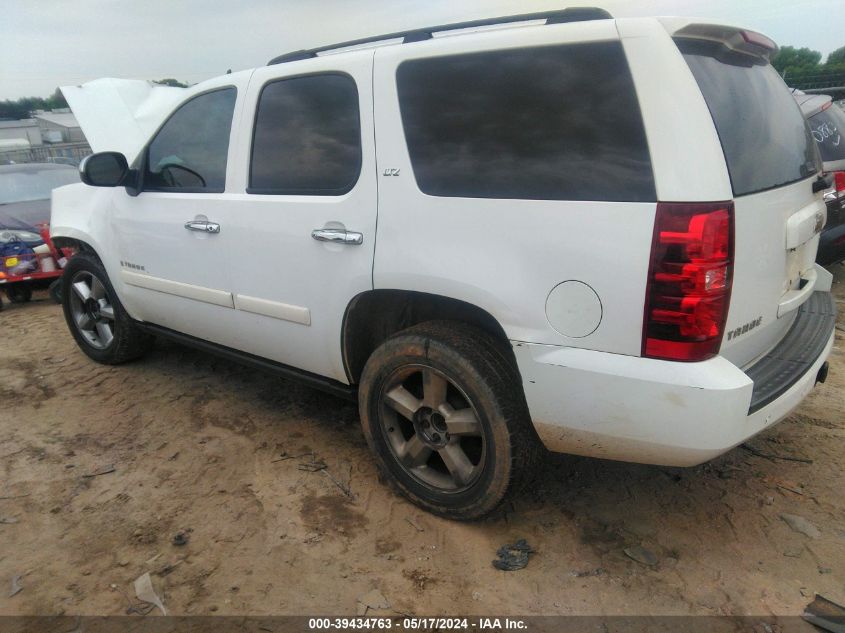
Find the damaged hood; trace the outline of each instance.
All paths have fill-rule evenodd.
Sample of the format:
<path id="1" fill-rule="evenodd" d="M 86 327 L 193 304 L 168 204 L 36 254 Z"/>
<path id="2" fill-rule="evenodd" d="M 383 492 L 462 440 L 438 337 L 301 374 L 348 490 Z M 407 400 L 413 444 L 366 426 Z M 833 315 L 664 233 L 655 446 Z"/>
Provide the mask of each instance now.
<path id="1" fill-rule="evenodd" d="M 61 89 L 85 136 L 94 151 L 117 151 L 123 153 L 131 164 L 149 138 L 173 109 L 176 103 L 182 99 L 188 89 L 158 85 L 150 81 L 103 78 L 77 86 L 62 87 Z"/>

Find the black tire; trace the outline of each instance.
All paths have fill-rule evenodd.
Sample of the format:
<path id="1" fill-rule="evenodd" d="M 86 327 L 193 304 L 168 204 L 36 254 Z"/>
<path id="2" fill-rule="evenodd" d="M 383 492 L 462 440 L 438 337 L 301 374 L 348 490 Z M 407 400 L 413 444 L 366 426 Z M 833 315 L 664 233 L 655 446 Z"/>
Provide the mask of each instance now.
<path id="1" fill-rule="evenodd" d="M 434 321 L 417 325 L 396 334 L 379 346 L 367 361 L 359 384 L 359 406 L 364 434 L 382 472 L 395 488 L 412 502 L 433 513 L 456 520 L 478 520 L 493 511 L 511 494 L 520 490 L 530 477 L 543 448 L 530 420 L 519 373 L 505 344 L 482 330 L 459 322 Z M 428 407 L 427 403 L 445 403 Z"/>
<path id="2" fill-rule="evenodd" d="M 32 297 L 32 288 L 26 283 L 16 283 L 6 287 L 6 293 L 10 303 L 25 303 L 30 301 Z"/>
<path id="3" fill-rule="evenodd" d="M 105 364 L 119 364 L 142 356 L 152 345 L 153 337 L 140 329 L 123 308 L 100 260 L 91 253 L 82 252 L 74 256 L 67 265 L 62 276 L 61 293 L 63 310 L 69 330 L 83 352 L 95 361 Z M 81 294 L 73 285 L 78 282 L 89 285 L 90 297 L 84 300 Z M 110 338 L 101 333 L 101 324 L 109 327 Z M 90 321 L 94 321 L 90 329 L 79 324 L 83 319 L 88 326 Z M 109 313 L 111 317 L 106 316 L 106 307 L 110 308 Z M 91 298 L 98 303 L 92 304 Z"/>

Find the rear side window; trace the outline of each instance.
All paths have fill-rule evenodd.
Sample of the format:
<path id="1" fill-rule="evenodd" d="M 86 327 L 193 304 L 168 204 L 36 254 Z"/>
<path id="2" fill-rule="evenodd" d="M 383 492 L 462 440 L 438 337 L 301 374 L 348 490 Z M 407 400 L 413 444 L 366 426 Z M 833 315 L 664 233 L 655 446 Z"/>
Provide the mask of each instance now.
<path id="1" fill-rule="evenodd" d="M 236 95 L 236 88 L 226 88 L 196 96 L 178 108 L 162 127 L 148 147 L 144 183 L 144 189 L 189 192 L 223 192 L 225 188 L 225 178 L 230 134 Z"/>
<path id="2" fill-rule="evenodd" d="M 417 184 L 424 193 L 436 196 L 519 199 L 634 201 L 654 201 L 656 197 L 651 164 L 639 106 L 623 49 L 618 41 L 485 52 L 405 61 L 398 67 L 397 82 L 403 127 Z"/>
<path id="3" fill-rule="evenodd" d="M 845 112 L 835 104 L 808 119 L 812 135 L 818 145 L 822 160 L 826 163 L 838 163 L 830 169 L 845 169 L 845 140 L 842 136 L 845 131 Z"/>
<path id="4" fill-rule="evenodd" d="M 358 93 L 354 80 L 346 74 L 322 74 L 280 80 L 267 84 L 261 92 L 255 122 L 248 193 L 319 195 L 340 195 L 351 190 L 358 178 L 361 165 L 361 141 Z"/>
<path id="5" fill-rule="evenodd" d="M 809 177 L 819 170 L 817 155 L 810 131 L 794 99 L 773 67 L 763 59 L 731 51 L 718 43 L 693 40 L 676 40 L 701 90 L 710 111 L 723 148 L 734 194 L 738 196 L 774 188 Z"/>

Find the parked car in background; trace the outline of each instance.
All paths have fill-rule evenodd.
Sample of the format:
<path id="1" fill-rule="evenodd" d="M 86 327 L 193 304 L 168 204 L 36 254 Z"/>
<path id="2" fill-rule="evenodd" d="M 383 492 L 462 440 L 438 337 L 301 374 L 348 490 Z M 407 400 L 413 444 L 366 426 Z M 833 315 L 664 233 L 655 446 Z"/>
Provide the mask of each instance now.
<path id="1" fill-rule="evenodd" d="M 50 199 L 52 190 L 61 186 L 80 182 L 78 169 L 72 166 L 52 163 L 21 163 L 23 164 L 0 165 L 0 233 L 10 231 L 28 231 L 37 233 L 36 224 L 50 222 Z"/>
<path id="2" fill-rule="evenodd" d="M 797 90 L 793 93 L 808 123 L 821 155 L 824 172 L 831 175 L 832 187 L 824 193 L 827 210 L 827 221 L 820 237 L 817 262 L 827 267 L 845 259 L 845 136 L 845 111 L 827 95 L 807 94 Z"/>
<path id="3" fill-rule="evenodd" d="M 0 285 L 11 302 L 27 302 L 32 294 L 31 283 L 46 282 L 59 275 L 54 257 L 50 256 L 49 270 L 43 271 L 40 264 L 46 260 L 37 257 L 37 250 L 50 249 L 50 245 L 45 245 L 41 226 L 50 222 L 50 200 L 52 189 L 80 181 L 78 169 L 65 165 L 38 163 L 20 164 L 0 165 Z M 57 298 L 58 286 L 51 286 L 51 296 Z"/>
<path id="4" fill-rule="evenodd" d="M 80 249 L 63 274 L 64 318 L 81 350 L 98 363 L 120 363 L 143 355 L 155 336 L 167 337 L 358 400 L 364 435 L 388 482 L 425 509 L 455 519 L 479 519 L 524 486 L 542 448 L 604 458 L 678 466 L 695 465 L 717 456 L 781 420 L 825 377 L 836 324 L 830 273 L 814 263 L 825 211 L 819 152 L 788 89 L 769 61 L 778 47 L 758 32 L 685 18 L 615 19 L 601 9 L 579 8 L 406 32 L 365 41 L 282 55 L 263 67 L 222 76 L 186 89 L 168 109 L 134 108 L 156 123 L 145 136 L 120 134 L 103 106 L 116 90 L 105 80 L 63 90 L 96 152 L 81 164 L 83 184 L 59 188 L 53 198 L 53 235 L 57 245 Z M 519 28 L 496 28 L 494 23 L 528 21 Z M 446 38 L 431 32 L 464 30 Z"/>

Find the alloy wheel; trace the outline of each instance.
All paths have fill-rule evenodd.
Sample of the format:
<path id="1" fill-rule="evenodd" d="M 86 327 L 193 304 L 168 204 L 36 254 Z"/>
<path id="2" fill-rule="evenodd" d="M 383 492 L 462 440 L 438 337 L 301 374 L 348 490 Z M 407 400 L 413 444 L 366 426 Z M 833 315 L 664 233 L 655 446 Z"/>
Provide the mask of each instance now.
<path id="1" fill-rule="evenodd" d="M 115 321 L 114 308 L 109 299 L 105 286 L 102 281 L 89 271 L 79 271 L 73 277 L 70 284 L 72 292 L 69 298 L 71 314 L 78 331 L 91 346 L 97 349 L 105 349 L 113 342 L 115 333 Z"/>
<path id="2" fill-rule="evenodd" d="M 382 392 L 379 420 L 382 432 L 395 459 L 405 472 L 424 485 L 437 491 L 452 493 L 466 490 L 477 480 L 483 470 L 485 458 L 485 432 L 474 406 L 460 387 L 438 369 L 420 365 L 401 367 L 386 382 Z"/>

